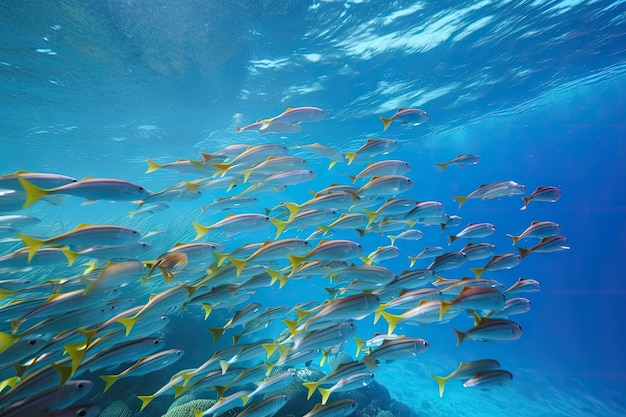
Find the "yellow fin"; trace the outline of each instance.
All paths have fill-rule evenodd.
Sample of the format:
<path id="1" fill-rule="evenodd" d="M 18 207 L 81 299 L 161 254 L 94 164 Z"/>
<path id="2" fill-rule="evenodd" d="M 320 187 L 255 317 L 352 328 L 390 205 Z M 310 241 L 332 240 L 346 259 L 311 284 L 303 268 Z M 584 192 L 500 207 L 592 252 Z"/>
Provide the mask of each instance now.
<path id="1" fill-rule="evenodd" d="M 387 118 L 383 117 L 379 117 L 379 118 L 383 123 L 383 130 L 386 131 L 392 122 L 392 119 Z"/>
<path id="2" fill-rule="evenodd" d="M 103 392 L 104 393 L 116 382 L 119 377 L 120 376 L 114 375 L 100 375 L 100 378 L 105 381 L 106 384 L 104 389 Z"/>
<path id="3" fill-rule="evenodd" d="M 431 375 L 434 380 L 437 381 L 439 388 L 439 395 L 441 399 L 443 396 L 444 391 L 445 387 L 445 383 L 447 382 L 448 378 L 444 377 L 437 376 L 435 375 Z"/>

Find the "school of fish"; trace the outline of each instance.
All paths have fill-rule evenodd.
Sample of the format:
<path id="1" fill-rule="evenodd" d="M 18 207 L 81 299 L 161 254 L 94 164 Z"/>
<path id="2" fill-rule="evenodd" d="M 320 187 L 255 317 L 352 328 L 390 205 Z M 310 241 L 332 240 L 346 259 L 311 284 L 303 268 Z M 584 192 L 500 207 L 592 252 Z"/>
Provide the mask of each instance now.
<path id="1" fill-rule="evenodd" d="M 173 400 L 189 390 L 213 387 L 217 401 L 210 409 L 194 411 L 196 417 L 212 417 L 241 406 L 240 416 L 270 417 L 289 401 L 285 395 L 265 396 L 295 381 L 295 372 L 272 373 L 273 368 L 304 366 L 346 349 L 346 343 L 357 343 L 352 362 L 343 363 L 319 381 L 305 383 L 309 398 L 319 391 L 321 399 L 306 416 L 346 416 L 356 411 L 354 400 L 332 400 L 333 393 L 353 390 L 372 383 L 378 368 L 393 360 L 413 360 L 432 346 L 419 336 L 420 326 L 443 324 L 465 313 L 474 323 L 458 320 L 457 343 L 511 341 L 522 337 L 522 327 L 510 317 L 530 311 L 531 303 L 524 295 L 540 290 L 537 280 L 526 278 L 507 284 L 497 281 L 498 270 L 514 268 L 532 254 L 569 249 L 559 224 L 540 218 L 523 230 L 507 230 L 515 250 L 498 251 L 487 239 L 497 231 L 493 223 L 470 223 L 460 217 L 462 206 L 472 199 L 488 200 L 523 196 L 522 210 L 531 210 L 535 203 L 557 202 L 562 192 L 555 186 L 539 186 L 528 195 L 526 186 L 505 178 L 453 197 L 460 205 L 414 200 L 410 194 L 415 185 L 408 162 L 396 158 L 401 145 L 392 138 L 367 139 L 358 149 L 343 149 L 318 143 L 290 147 L 281 143 L 234 144 L 221 149 L 204 149 L 199 159 L 158 163 L 148 158 L 148 172 L 168 172 L 169 187 L 151 192 L 141 185 L 118 178 L 72 178 L 59 173 L 15 172 L 0 176 L 0 237 L 5 251 L 0 255 L 0 417 L 33 415 L 58 416 L 72 415 L 97 416 L 100 410 L 97 404 L 84 404 L 86 394 L 99 388 L 105 393 L 120 379 L 149 375 L 162 381 L 162 388 L 152 393 L 138 390 L 135 408 L 143 410 L 157 397 L 166 396 Z M 217 350 L 204 346 L 205 360 L 191 369 L 177 369 L 176 362 L 186 353 L 175 346 L 165 346 L 162 335 L 172 317 L 186 316 L 192 308 L 201 310 L 215 341 L 229 333 L 233 340 L 229 348 Z M 33 215 L 68 198 L 82 202 L 111 201 L 126 220 L 79 225 L 61 230 L 57 223 Z M 447 376 L 434 376 L 441 396 L 449 379 L 463 380 L 463 386 L 488 388 L 509 382 L 513 375 L 491 358 L 462 363 Z M 237 132 L 292 133 L 300 131 L 302 122 L 319 122 L 328 116 L 323 109 L 302 106 L 240 128 Z M 296 281 L 313 280 L 327 289 L 327 299 L 308 300 L 306 292 L 297 300 L 278 297 L 254 299 L 261 289 L 278 294 Z M 177 234 L 162 230 L 150 219 L 166 215 L 176 204 L 198 203 Z M 313 191 L 308 199 L 289 201 L 290 191 L 303 186 L 328 170 L 342 171 L 328 187 Z M 394 121 L 404 126 L 424 123 L 429 115 L 421 109 L 400 109 L 390 118 L 381 118 L 386 131 Z M 446 162 L 434 162 L 441 170 L 478 164 L 480 156 L 464 153 Z M 407 253 L 426 234 L 441 235 L 442 245 Z M 389 324 L 387 334 L 369 334 L 359 328 L 361 322 L 376 323 L 382 318 Z M 474 263 L 474 277 L 444 279 L 465 263 Z M 392 270 L 382 265 L 389 259 L 406 257 L 407 270 Z M 229 316 L 225 322 L 210 321 L 217 308 Z M 378 247 L 366 247 L 363 237 L 377 236 Z M 444 249 L 458 240 L 467 243 L 459 249 Z M 406 335 L 393 333 L 401 323 Z M 78 210 L 91 210 L 89 205 L 76 205 Z"/>

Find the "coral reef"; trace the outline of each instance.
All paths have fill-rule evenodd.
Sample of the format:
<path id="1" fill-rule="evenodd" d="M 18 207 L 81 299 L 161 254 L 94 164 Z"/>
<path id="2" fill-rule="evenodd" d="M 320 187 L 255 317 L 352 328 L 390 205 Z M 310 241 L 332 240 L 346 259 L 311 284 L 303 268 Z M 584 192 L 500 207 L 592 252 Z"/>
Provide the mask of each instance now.
<path id="1" fill-rule="evenodd" d="M 101 411 L 99 417 L 133 417 L 133 411 L 129 408 L 125 402 L 121 400 L 118 400 L 113 402 Z"/>
<path id="2" fill-rule="evenodd" d="M 211 407 L 216 402 L 213 400 L 209 400 L 197 399 L 170 408 L 167 412 L 163 417 L 194 417 L 193 410 L 197 409 L 203 411 Z"/>

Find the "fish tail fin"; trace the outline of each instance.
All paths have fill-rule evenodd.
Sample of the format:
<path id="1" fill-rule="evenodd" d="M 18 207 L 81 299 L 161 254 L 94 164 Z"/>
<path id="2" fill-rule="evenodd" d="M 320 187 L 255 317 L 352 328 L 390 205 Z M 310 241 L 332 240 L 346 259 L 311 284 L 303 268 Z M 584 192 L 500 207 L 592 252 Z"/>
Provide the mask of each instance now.
<path id="1" fill-rule="evenodd" d="M 149 158 L 146 158 L 146 162 L 148 163 L 148 168 L 146 172 L 144 173 L 150 173 L 158 170 L 162 168 L 162 165 L 159 164 L 155 162 Z"/>
<path id="2" fill-rule="evenodd" d="M 240 172 L 244 175 L 243 178 L 243 183 L 246 184 L 251 174 L 254 170 L 255 169 L 245 169 L 247 170 L 243 170 Z"/>
<path id="3" fill-rule="evenodd" d="M 374 221 L 378 213 L 377 212 L 366 209 L 363 209 L 364 213 L 368 216 L 368 222 L 365 228 L 367 229 Z"/>
<path id="4" fill-rule="evenodd" d="M 251 398 L 250 395 L 243 395 L 241 398 L 242 402 L 242 406 L 243 404 L 244 408 L 250 399 Z"/>
<path id="5" fill-rule="evenodd" d="M 11 388 L 13 387 L 19 382 L 20 378 L 17 374 L 16 376 L 11 377 L 6 379 L 2 381 L 0 381 L 0 392 L 5 391 L 3 390 L 7 387 Z"/>
<path id="6" fill-rule="evenodd" d="M 296 329 L 298 325 L 298 321 L 290 320 L 283 320 L 283 322 L 287 327 L 289 332 L 293 335 L 297 334 L 298 333 L 297 329 Z"/>
<path id="7" fill-rule="evenodd" d="M 281 235 L 285 228 L 289 223 L 290 222 L 287 222 L 272 218 L 270 218 L 270 222 L 271 222 L 275 225 L 276 229 L 276 240 Z"/>
<path id="8" fill-rule="evenodd" d="M 471 269 L 475 274 L 476 279 L 481 278 L 481 277 L 485 269 L 486 268 L 471 268 Z"/>
<path id="9" fill-rule="evenodd" d="M 382 303 L 376 308 L 375 313 L 374 320 L 374 324 L 376 324 L 380 318 L 384 310 L 384 309 L 387 305 L 386 303 Z"/>
<path id="10" fill-rule="evenodd" d="M 220 360 L 219 362 L 222 373 L 223 376 L 227 371 L 229 366 L 229 365 L 228 361 L 224 360 Z"/>
<path id="11" fill-rule="evenodd" d="M 123 318 L 115 320 L 125 327 L 126 331 L 125 335 L 128 336 L 135 324 L 138 317 L 134 316 L 136 317 Z"/>
<path id="12" fill-rule="evenodd" d="M 36 202 L 40 199 L 50 194 L 51 190 L 44 189 L 39 187 L 23 178 L 18 175 L 17 178 L 26 193 L 26 200 L 23 206 L 24 209 L 30 206 Z"/>
<path id="13" fill-rule="evenodd" d="M 319 384 L 318 382 L 304 382 L 302 385 L 308 390 L 307 395 L 307 400 L 311 399 L 310 398 L 314 393 L 317 388 L 318 388 Z"/>
<path id="14" fill-rule="evenodd" d="M 520 254 L 520 257 L 523 259 L 530 254 L 532 250 L 530 249 L 523 248 L 521 247 L 517 247 L 518 250 Z"/>
<path id="15" fill-rule="evenodd" d="M 447 168 L 448 164 L 449 163 L 436 163 L 437 166 L 443 171 Z"/>
<path id="16" fill-rule="evenodd" d="M 265 349 L 267 353 L 267 358 L 269 359 L 276 350 L 277 349 L 279 345 L 275 343 L 265 343 L 261 346 Z"/>
<path id="17" fill-rule="evenodd" d="M 457 337 L 457 346 L 459 346 L 463 341 L 466 337 L 467 333 L 460 331 L 454 328 L 451 329 L 456 333 Z"/>
<path id="18" fill-rule="evenodd" d="M 459 202 L 459 208 L 463 207 L 462 206 L 466 201 L 468 197 L 466 196 L 453 196 L 453 199 Z"/>
<path id="19" fill-rule="evenodd" d="M 346 159 L 347 159 L 347 164 L 350 165 L 354 160 L 357 155 L 357 153 L 355 152 L 346 152 L 343 154 Z"/>
<path id="20" fill-rule="evenodd" d="M 446 223 L 440 223 L 441 230 L 442 234 L 444 232 L 446 227 Z"/>
<path id="21" fill-rule="evenodd" d="M 119 377 L 116 375 L 100 375 L 100 378 L 105 381 L 105 386 L 103 392 L 104 393 L 117 381 Z"/>
<path id="22" fill-rule="evenodd" d="M 303 207 L 295 203 L 289 202 L 284 202 L 283 205 L 289 210 L 290 214 L 289 219 L 288 217 L 287 223 L 291 222 L 293 219 L 298 213 L 301 209 Z"/>
<path id="23" fill-rule="evenodd" d="M 80 328 L 76 331 L 86 337 L 86 342 L 84 344 L 89 345 L 97 333 L 97 330 L 88 330 Z"/>
<path id="24" fill-rule="evenodd" d="M 322 396 L 322 402 L 321 400 L 322 405 L 325 405 L 327 402 L 329 397 L 332 392 L 332 390 L 330 389 L 319 388 L 318 390 Z"/>
<path id="25" fill-rule="evenodd" d="M 0 354 L 3 352 L 15 343 L 18 339 L 18 337 L 8 333 L 0 332 Z"/>
<path id="26" fill-rule="evenodd" d="M 0 287 L 0 301 L 1 301 L 9 297 L 17 292 L 17 291 L 8 290 L 2 289 Z"/>
<path id="27" fill-rule="evenodd" d="M 17 237 L 18 237 L 23 241 L 24 245 L 28 247 L 29 250 L 28 261 L 29 263 L 35 254 L 46 242 L 46 240 L 39 239 L 20 233 L 16 233 Z"/>
<path id="28" fill-rule="evenodd" d="M 192 224 L 197 233 L 196 238 L 195 236 L 194 240 L 198 240 L 199 239 L 203 236 L 210 230 L 211 230 L 211 227 L 205 226 L 200 224 L 196 222 L 192 222 Z"/>
<path id="29" fill-rule="evenodd" d="M 329 165 L 328 170 L 331 170 L 338 161 L 339 163 L 339 160 L 335 160 L 331 161 Z"/>
<path id="30" fill-rule="evenodd" d="M 357 337 L 354 337 L 355 342 L 357 346 L 355 357 L 358 357 L 361 351 L 364 344 L 365 344 L 365 340 L 362 339 Z"/>
<path id="31" fill-rule="evenodd" d="M 201 307 L 205 310 L 205 314 L 204 319 L 205 320 L 208 318 L 212 311 L 214 307 L 208 304 L 202 302 Z"/>
<path id="32" fill-rule="evenodd" d="M 230 164 L 213 164 L 214 167 L 218 169 L 218 171 L 216 174 L 221 176 L 222 177 L 224 176 L 230 167 Z"/>
<path id="33" fill-rule="evenodd" d="M 418 259 L 418 257 L 414 257 L 410 256 L 408 257 L 410 261 L 410 269 L 415 264 Z"/>
<path id="34" fill-rule="evenodd" d="M 379 118 L 383 123 L 383 130 L 386 131 L 392 122 L 392 119 L 387 118 L 383 117 L 379 117 Z"/>
<path id="35" fill-rule="evenodd" d="M 80 364 L 83 359 L 85 354 L 88 347 L 88 343 L 84 342 L 78 342 L 74 343 L 63 345 L 63 347 L 66 352 L 70 357 L 72 361 L 72 367 L 71 365 L 72 374 L 77 370 Z"/>
<path id="36" fill-rule="evenodd" d="M 267 370 L 265 374 L 267 376 L 269 376 L 271 373 L 275 365 L 272 363 L 268 362 L 264 362 L 265 366 L 266 366 Z"/>
<path id="37" fill-rule="evenodd" d="M 51 365 L 54 370 L 59 374 L 60 380 L 59 386 L 60 386 L 64 385 L 67 380 L 71 377 L 74 372 L 70 366 L 63 366 L 55 363 Z"/>
<path id="38" fill-rule="evenodd" d="M 512 245 L 516 245 L 517 243 L 520 239 L 520 237 L 519 236 L 515 236 L 510 234 L 507 234 L 508 237 L 512 238 L 513 243 L 512 244 Z"/>
<path id="39" fill-rule="evenodd" d="M 457 238 L 457 236 L 455 235 L 450 235 L 449 239 L 450 241 L 448 245 L 451 245 Z"/>
<path id="40" fill-rule="evenodd" d="M 68 266 L 72 266 L 80 254 L 77 252 L 70 250 L 69 247 L 62 248 L 62 252 L 65 256 L 68 261 Z"/>
<path id="41" fill-rule="evenodd" d="M 153 400 L 154 396 L 152 395 L 149 395 L 145 396 L 137 396 L 138 399 L 141 400 L 142 404 L 140 410 L 141 411 L 143 411 L 146 406 Z"/>
<path id="42" fill-rule="evenodd" d="M 189 389 L 192 386 L 186 386 L 174 385 L 173 387 L 175 398 L 177 398 Z"/>
<path id="43" fill-rule="evenodd" d="M 217 259 L 217 266 L 220 267 L 227 258 L 228 260 L 228 254 L 221 253 L 217 253 L 213 252 L 213 256 Z"/>
<path id="44" fill-rule="evenodd" d="M 208 330 L 212 333 L 214 341 L 215 342 L 222 336 L 225 330 L 224 328 L 210 328 L 209 326 Z"/>
<path id="45" fill-rule="evenodd" d="M 359 258 L 364 264 L 368 265 L 372 265 L 373 261 L 370 257 L 359 257 Z"/>
<path id="46" fill-rule="evenodd" d="M 445 387 L 445 383 L 447 382 L 448 378 L 435 375 L 431 375 L 434 380 L 438 383 L 439 389 L 439 395 L 441 399 L 443 396 L 444 391 Z"/>
<path id="47" fill-rule="evenodd" d="M 331 228 L 330 226 L 323 225 L 319 225 L 318 228 L 318 230 L 321 230 L 323 232 L 322 235 L 325 236 L 330 232 Z"/>
<path id="48" fill-rule="evenodd" d="M 247 260 L 234 258 L 229 257 L 228 259 L 231 264 L 235 266 L 236 270 L 236 275 L 238 278 L 241 274 L 247 263 Z"/>
<path id="49" fill-rule="evenodd" d="M 287 256 L 290 262 L 290 265 L 292 269 L 290 275 L 294 275 L 293 274 L 298 266 L 306 259 L 306 256 L 298 256 L 290 254 L 287 255 Z"/>
<path id="50" fill-rule="evenodd" d="M 441 301 L 440 305 L 439 320 L 440 321 L 442 321 L 443 317 L 448 310 L 449 310 L 452 305 L 452 303 L 444 301 Z"/>
<path id="51" fill-rule="evenodd" d="M 381 312 L 381 314 L 388 324 L 388 334 L 392 334 L 399 321 L 401 317 L 401 316 L 388 313 L 384 312 Z"/>

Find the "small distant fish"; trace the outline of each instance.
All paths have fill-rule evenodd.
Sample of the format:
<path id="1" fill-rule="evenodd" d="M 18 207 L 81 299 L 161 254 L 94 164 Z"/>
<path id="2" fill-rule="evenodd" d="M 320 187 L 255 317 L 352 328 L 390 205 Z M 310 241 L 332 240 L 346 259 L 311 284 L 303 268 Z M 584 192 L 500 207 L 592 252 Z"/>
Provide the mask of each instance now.
<path id="1" fill-rule="evenodd" d="M 272 224 L 269 217 L 265 215 L 253 213 L 248 213 L 244 214 L 229 215 L 224 219 L 208 226 L 205 226 L 196 222 L 192 222 L 193 227 L 197 230 L 197 235 L 194 240 L 198 240 L 209 231 L 217 229 L 223 230 L 233 234 L 241 232 L 246 232 L 262 230 L 268 227 Z"/>
<path id="2" fill-rule="evenodd" d="M 386 235 L 390 240 L 392 245 L 394 245 L 396 240 L 400 239 L 401 240 L 405 240 L 416 241 L 422 239 L 424 235 L 420 230 L 412 229 L 407 229 L 396 235 Z"/>
<path id="3" fill-rule="evenodd" d="M 527 228 L 518 236 L 507 234 L 507 236 L 513 238 L 513 245 L 516 245 L 519 240 L 526 238 L 544 238 L 559 235 L 561 231 L 561 227 L 559 224 L 549 221 L 532 221 L 531 225 Z"/>
<path id="4" fill-rule="evenodd" d="M 424 111 L 420 109 L 412 108 L 399 108 L 395 114 L 389 118 L 381 117 L 379 118 L 383 123 L 384 130 L 387 130 L 391 123 L 395 121 L 399 121 L 403 126 L 414 125 L 418 125 L 424 123 L 429 119 L 429 115 Z"/>
<path id="5" fill-rule="evenodd" d="M 355 176 L 350 176 L 354 184 L 359 179 L 390 175 L 404 175 L 410 171 L 410 166 L 407 162 L 400 160 L 384 160 L 386 161 L 373 162 Z"/>
<path id="6" fill-rule="evenodd" d="M 467 243 L 460 251 L 466 254 L 467 261 L 477 260 L 492 257 L 494 254 L 496 249 L 495 245 L 488 243 Z"/>
<path id="7" fill-rule="evenodd" d="M 459 202 L 459 208 L 469 199 L 473 199 L 478 198 L 483 200 L 488 199 L 494 199 L 506 196 L 510 196 L 524 194 L 526 191 L 526 187 L 513 181 L 501 181 L 487 184 L 483 184 L 477 189 L 465 196 L 453 196 L 453 198 Z"/>
<path id="8" fill-rule="evenodd" d="M 331 387 L 326 389 L 324 388 L 318 388 L 318 390 L 322 396 L 322 405 L 326 404 L 330 395 L 334 392 L 342 392 L 349 391 L 367 386 L 374 380 L 374 374 L 370 372 L 365 372 L 367 373 L 355 374 L 347 377 L 339 381 Z"/>
<path id="9" fill-rule="evenodd" d="M 461 154 L 456 157 L 448 162 L 440 163 L 435 164 L 442 169 L 442 171 L 446 169 L 449 165 L 456 165 L 460 167 L 477 164 L 480 160 L 480 156 L 473 154 Z"/>
<path id="10" fill-rule="evenodd" d="M 377 361 L 381 361 L 384 360 L 388 362 L 399 359 L 403 359 L 414 358 L 418 355 L 426 352 L 430 346 L 429 342 L 422 338 L 410 337 L 401 337 L 393 339 L 384 339 L 380 346 L 373 349 L 361 360 L 367 365 L 369 369 L 373 370 L 377 368 Z"/>
<path id="11" fill-rule="evenodd" d="M 356 192 L 360 196 L 384 196 L 389 195 L 391 196 L 402 193 L 412 188 L 414 184 L 413 180 L 407 177 L 399 175 L 388 175 L 390 176 L 377 177 L 373 178 Z"/>
<path id="12" fill-rule="evenodd" d="M 441 223 L 440 224 L 442 233 L 444 230 L 449 227 L 454 227 L 458 226 L 462 224 L 462 219 L 460 216 L 456 215 L 450 215 L 446 217 L 445 222 Z"/>
<path id="13" fill-rule="evenodd" d="M 328 117 L 328 113 L 323 109 L 315 107 L 298 107 L 294 108 L 288 108 L 282 113 L 272 118 L 263 120 L 263 125 L 259 130 L 260 132 L 269 128 L 273 124 L 278 123 L 289 123 L 312 122 L 322 120 Z"/>
<path id="14" fill-rule="evenodd" d="M 467 388 L 472 387 L 478 387 L 484 389 L 495 385 L 500 386 L 505 384 L 509 382 L 513 378 L 512 374 L 508 371 L 504 370 L 491 370 L 485 371 L 478 372 L 470 379 L 462 385 Z"/>
<path id="15" fill-rule="evenodd" d="M 534 252 L 543 253 L 547 253 L 566 250 L 570 249 L 570 246 L 567 245 L 567 238 L 559 235 L 560 236 L 553 236 L 544 238 L 538 243 L 534 246 L 528 249 L 518 247 L 518 250 L 522 259 Z"/>
<path id="16" fill-rule="evenodd" d="M 330 402 L 324 405 L 320 403 L 316 405 L 313 409 L 304 415 L 302 417 L 346 417 L 353 413 L 357 408 L 358 406 L 356 401 L 352 399 L 342 399 Z"/>
<path id="17" fill-rule="evenodd" d="M 467 260 L 467 256 L 464 252 L 460 251 L 451 252 L 445 253 L 436 257 L 434 261 L 429 265 L 427 269 L 431 270 L 437 273 L 448 270 L 457 268 L 464 264 Z"/>
<path id="18" fill-rule="evenodd" d="M 562 194 L 562 190 L 554 186 L 540 186 L 528 197 L 522 197 L 524 204 L 519 210 L 525 210 L 531 201 L 542 202 L 555 202 L 559 200 Z"/>
<path id="19" fill-rule="evenodd" d="M 442 247 L 438 246 L 434 246 L 432 247 L 428 247 L 424 248 L 421 252 L 414 257 L 409 256 L 409 260 L 411 261 L 410 267 L 412 267 L 418 259 L 424 259 L 436 257 L 441 255 L 446 251 Z"/>
<path id="20" fill-rule="evenodd" d="M 525 278 L 520 278 L 507 289 L 503 292 L 508 295 L 513 294 L 524 293 L 531 292 L 536 292 L 540 291 L 540 286 L 539 282 L 533 279 Z"/>
<path id="21" fill-rule="evenodd" d="M 314 144 L 306 145 L 294 146 L 293 149 L 303 149 L 314 154 L 314 155 L 325 158 L 331 160 L 330 164 L 328 168 L 329 170 L 338 162 L 344 162 L 345 158 L 343 154 L 335 149 L 318 143 L 312 143 Z"/>

